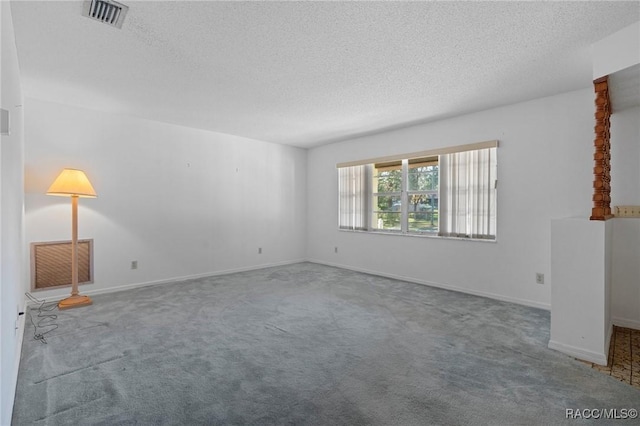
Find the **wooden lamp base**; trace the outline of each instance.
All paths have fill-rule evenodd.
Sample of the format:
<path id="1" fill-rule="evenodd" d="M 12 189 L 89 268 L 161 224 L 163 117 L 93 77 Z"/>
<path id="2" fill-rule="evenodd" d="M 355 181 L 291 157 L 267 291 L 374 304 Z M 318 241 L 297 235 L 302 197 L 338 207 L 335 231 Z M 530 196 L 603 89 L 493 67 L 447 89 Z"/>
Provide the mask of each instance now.
<path id="1" fill-rule="evenodd" d="M 74 295 L 60 301 L 58 304 L 58 308 L 61 310 L 79 307 L 91 305 L 92 301 L 89 296 L 79 295 Z"/>

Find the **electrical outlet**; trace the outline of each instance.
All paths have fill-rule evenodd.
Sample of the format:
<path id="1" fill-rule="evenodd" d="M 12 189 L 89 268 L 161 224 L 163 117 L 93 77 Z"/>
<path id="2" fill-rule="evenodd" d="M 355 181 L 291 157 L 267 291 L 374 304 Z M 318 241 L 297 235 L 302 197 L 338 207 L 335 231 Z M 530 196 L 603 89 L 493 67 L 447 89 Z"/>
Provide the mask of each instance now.
<path id="1" fill-rule="evenodd" d="M 132 261 L 131 262 L 131 269 L 134 270 L 138 268 L 138 261 L 136 260 Z"/>
<path id="2" fill-rule="evenodd" d="M 334 252 L 337 253 L 338 253 L 338 249 L 337 245 L 334 249 Z"/>
<path id="3" fill-rule="evenodd" d="M 262 254 L 262 249 L 260 246 L 258 249 L 258 254 Z"/>
<path id="4" fill-rule="evenodd" d="M 540 273 L 536 273 L 536 283 L 539 284 L 544 284 L 544 274 Z"/>

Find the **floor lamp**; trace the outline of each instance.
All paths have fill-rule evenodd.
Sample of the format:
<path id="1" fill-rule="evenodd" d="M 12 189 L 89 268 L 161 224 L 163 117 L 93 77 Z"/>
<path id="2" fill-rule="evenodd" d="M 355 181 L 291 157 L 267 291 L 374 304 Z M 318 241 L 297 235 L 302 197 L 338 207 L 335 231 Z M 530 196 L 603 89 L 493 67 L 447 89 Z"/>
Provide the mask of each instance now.
<path id="1" fill-rule="evenodd" d="M 84 306 L 92 304 L 92 300 L 87 296 L 80 295 L 78 289 L 78 222 L 77 218 L 78 212 L 78 200 L 80 197 L 87 198 L 96 198 L 96 193 L 89 180 L 83 171 L 72 169 L 64 169 L 56 179 L 47 191 L 47 195 L 71 197 L 72 205 L 72 261 L 71 265 L 72 281 L 72 287 L 71 296 L 57 303 L 60 310 Z"/>

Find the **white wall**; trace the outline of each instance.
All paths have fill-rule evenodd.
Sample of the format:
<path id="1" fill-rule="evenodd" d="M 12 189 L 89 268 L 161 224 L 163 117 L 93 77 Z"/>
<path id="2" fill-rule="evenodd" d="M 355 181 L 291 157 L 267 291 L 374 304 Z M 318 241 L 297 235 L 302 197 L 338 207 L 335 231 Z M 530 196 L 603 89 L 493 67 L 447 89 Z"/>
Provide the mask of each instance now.
<path id="1" fill-rule="evenodd" d="M 110 114 L 27 98 L 25 108 L 26 242 L 70 240 L 70 199 L 45 195 L 47 188 L 64 167 L 84 169 L 98 194 L 98 199 L 79 199 L 79 238 L 94 238 L 95 284 L 80 286 L 81 292 L 89 294 L 119 287 L 296 261 L 306 257 L 306 150 L 125 116 Z M 37 297 L 66 295 L 69 289 L 38 292 Z M 130 270 L 131 260 L 138 260 L 138 270 Z M 264 254 L 257 254 L 260 246 Z"/>
<path id="2" fill-rule="evenodd" d="M 549 308 L 552 279 L 550 272 L 550 222 L 552 218 L 589 215 L 591 211 L 593 152 L 593 94 L 591 90 L 581 90 L 441 121 L 388 132 L 315 148 L 309 151 L 308 198 L 308 254 L 312 260 L 469 292 L 541 307 Z M 498 138 L 498 234 L 496 243 L 344 232 L 337 231 L 337 180 L 336 163 L 365 158 L 405 153 L 440 147 L 463 144 Z M 545 273 L 545 285 L 535 283 L 535 272 Z"/>
<path id="3" fill-rule="evenodd" d="M 636 22 L 601 40 L 592 45 L 593 80 L 609 75 L 634 65 L 640 63 L 640 22 Z"/>
<path id="4" fill-rule="evenodd" d="M 614 112 L 611 117 L 611 186 L 611 205 L 640 205 L 640 107 L 636 107 Z"/>
<path id="5" fill-rule="evenodd" d="M 631 328 L 640 329 L 640 218 L 615 218 L 613 230 L 612 265 L 613 282 L 612 287 L 612 315 L 614 324 Z M 640 108 L 636 107 L 614 112 L 611 118 L 611 152 L 612 206 L 619 205 L 640 205 Z"/>
<path id="6" fill-rule="evenodd" d="M 1 108 L 9 110 L 11 121 L 11 134 L 1 136 L 0 141 L 0 266 L 0 424 L 6 425 L 10 424 L 18 367 L 20 349 L 24 320 L 18 320 L 19 330 L 15 330 L 18 309 L 23 310 L 24 277 L 21 250 L 23 239 L 23 145 L 22 96 L 16 48 L 14 39 L 12 18 L 9 2 L 0 1 L 1 37 L 1 76 L 0 80 Z"/>
<path id="7" fill-rule="evenodd" d="M 554 282 L 552 289 L 552 303 L 549 347 L 563 352 L 580 359 L 606 365 L 611 334 L 610 296 L 611 286 L 611 265 L 612 221 L 595 221 L 585 217 L 552 219 L 551 265 Z"/>
<path id="8" fill-rule="evenodd" d="M 640 329 L 640 218 L 614 218 L 613 224 L 612 271 L 613 276 L 612 293 L 612 319 L 614 324 L 625 327 Z"/>

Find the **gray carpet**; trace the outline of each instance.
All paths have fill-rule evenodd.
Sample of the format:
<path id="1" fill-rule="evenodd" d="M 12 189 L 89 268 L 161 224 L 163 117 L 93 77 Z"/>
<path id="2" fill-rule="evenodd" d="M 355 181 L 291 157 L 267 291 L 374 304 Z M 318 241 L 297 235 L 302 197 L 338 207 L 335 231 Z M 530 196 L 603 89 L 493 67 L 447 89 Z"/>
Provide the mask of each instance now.
<path id="1" fill-rule="evenodd" d="M 59 328 L 47 335 L 47 345 L 33 339 L 33 327 L 26 328 L 13 421 L 13 425 L 189 425 L 193 424 L 284 425 L 493 425 L 578 424 L 582 421 L 565 420 L 565 408 L 640 408 L 640 392 L 546 347 L 549 335 L 549 313 L 545 311 L 310 263 L 291 265 L 95 296 L 93 306 L 58 313 Z M 611 424 L 635 424 L 620 420 Z"/>

